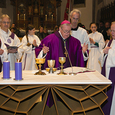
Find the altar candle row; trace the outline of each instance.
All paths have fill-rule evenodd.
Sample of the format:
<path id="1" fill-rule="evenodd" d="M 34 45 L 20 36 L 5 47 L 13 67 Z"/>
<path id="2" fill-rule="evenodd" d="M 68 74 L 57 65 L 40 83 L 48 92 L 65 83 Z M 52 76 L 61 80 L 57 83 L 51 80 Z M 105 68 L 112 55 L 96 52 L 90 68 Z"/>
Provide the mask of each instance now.
<path id="1" fill-rule="evenodd" d="M 22 62 L 15 62 L 15 80 L 22 80 Z M 10 79 L 10 62 L 8 61 L 4 61 L 3 64 L 3 79 Z"/>

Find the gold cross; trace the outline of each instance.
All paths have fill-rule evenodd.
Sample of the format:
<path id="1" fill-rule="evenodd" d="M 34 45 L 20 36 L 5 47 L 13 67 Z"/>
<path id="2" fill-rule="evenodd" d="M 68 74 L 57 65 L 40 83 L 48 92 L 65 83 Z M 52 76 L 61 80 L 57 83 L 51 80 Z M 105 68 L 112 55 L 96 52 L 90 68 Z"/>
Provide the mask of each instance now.
<path id="1" fill-rule="evenodd" d="M 67 58 L 67 54 L 68 56 L 66 49 L 64 54 L 66 55 Z"/>

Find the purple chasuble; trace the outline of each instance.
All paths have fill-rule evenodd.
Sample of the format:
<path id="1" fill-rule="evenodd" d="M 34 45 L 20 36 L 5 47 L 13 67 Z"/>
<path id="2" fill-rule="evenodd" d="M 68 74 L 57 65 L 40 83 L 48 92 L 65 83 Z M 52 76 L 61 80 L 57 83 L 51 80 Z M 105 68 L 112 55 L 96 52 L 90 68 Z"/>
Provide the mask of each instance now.
<path id="1" fill-rule="evenodd" d="M 106 93 L 108 97 L 108 98 L 105 102 L 102 107 L 102 109 L 105 115 L 110 115 L 110 113 L 112 101 L 114 89 L 115 79 L 115 67 L 111 67 L 110 69 L 109 78 L 112 82 L 112 83 L 108 89 L 107 88 L 107 93 Z M 102 70 L 101 74 L 102 72 L 102 75 L 106 76 L 106 73 L 105 68 L 106 64 L 107 56 L 106 56 Z M 109 48 L 111 44 L 113 39 L 111 40 L 110 40 L 109 44 L 108 42 L 108 46 Z"/>
<path id="2" fill-rule="evenodd" d="M 0 73 L 2 71 L 2 67 L 1 56 L 0 59 Z M 2 44 L 0 39 L 0 50 L 1 48 L 1 44 Z"/>
<path id="3" fill-rule="evenodd" d="M 55 65 L 56 69 L 58 67 L 60 67 L 59 58 L 60 57 L 65 57 L 65 56 L 64 52 L 65 54 L 64 43 L 63 39 L 57 30 L 55 33 L 49 35 L 41 41 L 41 42 L 40 46 L 35 49 L 36 56 L 36 58 L 42 49 L 44 43 L 45 45 L 45 46 L 49 47 L 49 52 L 47 54 L 45 64 L 41 67 L 44 67 L 41 69 L 46 69 L 44 68 L 48 67 L 47 60 L 51 60 L 51 59 L 55 60 Z M 75 38 L 71 36 L 69 36 L 66 40 L 66 47 L 70 57 L 71 63 L 72 61 L 72 66 L 84 67 L 84 62 L 83 58 L 82 49 L 80 41 Z M 64 68 L 69 67 L 70 67 L 70 65 L 68 57 L 67 56 L 66 61 L 64 64 Z"/>

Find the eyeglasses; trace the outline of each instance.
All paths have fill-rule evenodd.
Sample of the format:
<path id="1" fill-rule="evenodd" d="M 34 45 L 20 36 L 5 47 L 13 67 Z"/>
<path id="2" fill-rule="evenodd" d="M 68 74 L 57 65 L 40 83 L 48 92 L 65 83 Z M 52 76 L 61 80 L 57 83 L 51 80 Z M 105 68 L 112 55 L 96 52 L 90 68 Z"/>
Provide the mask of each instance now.
<path id="1" fill-rule="evenodd" d="M 10 24 L 10 22 L 6 22 L 4 21 L 1 23 L 6 24 Z"/>
<path id="2" fill-rule="evenodd" d="M 110 32 L 115 32 L 115 30 L 110 30 Z"/>
<path id="3" fill-rule="evenodd" d="M 61 28 L 64 33 L 69 34 L 70 34 L 71 30 L 69 31 L 65 30 L 65 31 Z"/>

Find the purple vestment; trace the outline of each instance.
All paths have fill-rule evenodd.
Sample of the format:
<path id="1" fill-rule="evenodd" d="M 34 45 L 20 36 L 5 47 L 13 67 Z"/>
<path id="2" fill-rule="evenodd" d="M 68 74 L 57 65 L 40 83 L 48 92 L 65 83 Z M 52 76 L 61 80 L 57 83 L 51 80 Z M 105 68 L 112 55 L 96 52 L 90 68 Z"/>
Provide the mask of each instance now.
<path id="1" fill-rule="evenodd" d="M 36 56 L 36 58 L 42 49 L 44 43 L 45 45 L 45 46 L 49 47 L 49 52 L 47 54 L 45 63 L 43 67 L 44 70 L 47 66 L 48 68 L 47 60 L 51 60 L 51 59 L 55 60 L 55 65 L 56 69 L 58 67 L 60 67 L 59 58 L 60 57 L 65 57 L 65 56 L 64 52 L 65 54 L 64 43 L 63 38 L 61 36 L 57 30 L 55 33 L 49 35 L 41 41 L 41 42 L 40 46 L 35 49 Z M 75 38 L 71 36 L 69 36 L 66 40 L 66 47 L 70 57 L 71 63 L 72 61 L 72 66 L 84 67 L 84 62 L 83 58 L 82 49 L 80 41 Z M 69 67 L 70 67 L 70 65 L 68 57 L 67 56 L 66 61 L 64 65 L 64 68 Z"/>
<path id="2" fill-rule="evenodd" d="M 111 67 L 110 69 L 109 78 L 112 82 L 111 86 L 108 88 L 107 94 L 108 98 L 106 102 L 104 103 L 102 108 L 105 115 L 110 115 L 110 113 L 112 101 L 114 89 L 115 79 L 115 67 Z M 102 69 L 102 73 L 101 71 L 102 75 L 106 76 L 105 66 L 106 64 L 107 56 L 104 62 L 103 68 Z M 108 46 L 109 48 L 111 44 L 113 39 L 109 41 Z"/>

